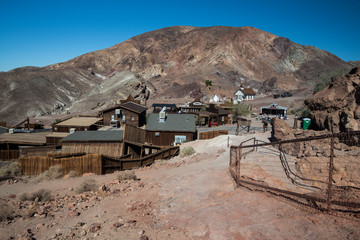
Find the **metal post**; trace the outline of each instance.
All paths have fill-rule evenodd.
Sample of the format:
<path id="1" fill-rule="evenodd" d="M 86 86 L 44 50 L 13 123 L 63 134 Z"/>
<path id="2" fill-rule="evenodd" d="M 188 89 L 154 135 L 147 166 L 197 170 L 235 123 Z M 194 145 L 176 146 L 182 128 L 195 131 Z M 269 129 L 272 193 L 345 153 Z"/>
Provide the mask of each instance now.
<path id="1" fill-rule="evenodd" d="M 328 187 L 327 205 L 327 210 L 329 211 L 331 208 L 332 190 L 332 184 L 333 178 L 332 180 L 333 171 L 333 167 L 334 149 L 334 136 L 332 135 L 331 137 L 330 152 L 329 172 Z"/>

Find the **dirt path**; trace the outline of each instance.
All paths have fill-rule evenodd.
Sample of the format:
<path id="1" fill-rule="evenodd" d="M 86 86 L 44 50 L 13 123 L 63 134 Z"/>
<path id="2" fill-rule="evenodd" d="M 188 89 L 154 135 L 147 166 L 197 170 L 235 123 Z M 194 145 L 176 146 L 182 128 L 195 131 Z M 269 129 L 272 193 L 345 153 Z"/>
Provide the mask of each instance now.
<path id="1" fill-rule="evenodd" d="M 92 176 L 35 183 L 34 182 L 5 184 L 0 185 L 0 202 L 10 205 L 23 215 L 11 221 L 3 221 L 0 225 L 0 239 L 27 239 L 31 236 L 36 239 L 179 239 L 294 239 L 360 239 L 360 223 L 358 222 L 308 210 L 292 202 L 265 193 L 251 191 L 245 188 L 236 188 L 228 172 L 229 152 L 227 145 L 227 136 L 220 136 L 211 140 L 204 140 L 187 143 L 181 147 L 191 146 L 197 151 L 194 155 L 183 158 L 177 157 L 167 162 L 159 162 L 152 166 L 137 170 L 136 175 L 141 179 L 118 182 L 116 173 L 103 176 Z M 19 202 L 9 194 L 19 195 L 24 192 L 32 192 L 41 188 L 50 189 L 55 197 L 54 201 L 45 203 Z M 78 194 L 71 190 L 84 180 L 95 179 L 99 187 L 105 183 L 105 190 L 99 190 Z M 230 143 L 238 145 L 242 141 L 253 136 L 230 136 Z M 33 216 L 29 215 L 32 209 L 37 211 Z M 269 135 L 256 135 L 265 139 Z"/>

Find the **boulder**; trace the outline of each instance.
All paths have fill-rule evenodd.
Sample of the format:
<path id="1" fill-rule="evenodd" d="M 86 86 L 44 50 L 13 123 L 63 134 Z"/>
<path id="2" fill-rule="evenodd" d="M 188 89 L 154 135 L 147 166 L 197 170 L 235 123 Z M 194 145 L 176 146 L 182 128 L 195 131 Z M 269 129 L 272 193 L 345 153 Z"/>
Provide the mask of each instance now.
<path id="1" fill-rule="evenodd" d="M 360 122 L 360 68 L 357 67 L 351 70 L 348 74 L 332 78 L 331 82 L 327 87 L 315 94 L 310 98 L 305 100 L 305 104 L 311 112 L 312 126 L 316 129 L 322 130 L 326 129 L 335 132 L 347 132 L 359 130 Z"/>

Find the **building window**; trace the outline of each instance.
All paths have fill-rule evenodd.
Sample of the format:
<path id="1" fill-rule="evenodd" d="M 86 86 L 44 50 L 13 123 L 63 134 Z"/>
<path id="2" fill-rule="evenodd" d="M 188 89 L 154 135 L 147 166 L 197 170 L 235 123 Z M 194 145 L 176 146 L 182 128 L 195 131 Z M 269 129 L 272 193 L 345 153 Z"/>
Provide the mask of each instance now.
<path id="1" fill-rule="evenodd" d="M 155 132 L 155 136 L 157 137 L 160 136 L 160 132 Z"/>
<path id="2" fill-rule="evenodd" d="M 135 117 L 133 116 L 131 116 L 131 121 L 135 121 Z"/>
<path id="3" fill-rule="evenodd" d="M 222 116 L 222 122 L 224 122 L 224 116 Z"/>

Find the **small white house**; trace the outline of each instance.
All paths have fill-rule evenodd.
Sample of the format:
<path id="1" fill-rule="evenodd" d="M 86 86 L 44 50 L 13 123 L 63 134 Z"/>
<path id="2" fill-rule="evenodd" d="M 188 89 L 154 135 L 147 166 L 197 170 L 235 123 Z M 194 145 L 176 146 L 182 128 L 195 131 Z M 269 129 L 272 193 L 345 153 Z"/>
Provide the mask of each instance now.
<path id="1" fill-rule="evenodd" d="M 209 102 L 212 103 L 216 102 L 220 102 L 220 98 L 216 95 L 212 98 L 211 98 Z"/>
<path id="2" fill-rule="evenodd" d="M 256 94 L 252 88 L 244 88 L 241 86 L 235 93 L 234 102 L 236 101 L 238 102 L 245 101 L 254 100 Z"/>

